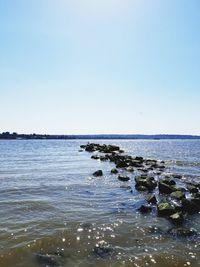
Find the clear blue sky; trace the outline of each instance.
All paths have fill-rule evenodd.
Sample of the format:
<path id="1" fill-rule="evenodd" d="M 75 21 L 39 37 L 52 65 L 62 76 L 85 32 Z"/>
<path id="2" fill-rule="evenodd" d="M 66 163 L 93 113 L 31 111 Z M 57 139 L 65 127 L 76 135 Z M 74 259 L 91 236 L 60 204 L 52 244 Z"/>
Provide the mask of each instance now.
<path id="1" fill-rule="evenodd" d="M 79 134 L 98 133 L 133 133 L 150 134 L 159 133 L 200 134 L 200 0 L 194 0 L 21 0 L 0 0 L 0 133 L 4 130 L 31 133 Z"/>

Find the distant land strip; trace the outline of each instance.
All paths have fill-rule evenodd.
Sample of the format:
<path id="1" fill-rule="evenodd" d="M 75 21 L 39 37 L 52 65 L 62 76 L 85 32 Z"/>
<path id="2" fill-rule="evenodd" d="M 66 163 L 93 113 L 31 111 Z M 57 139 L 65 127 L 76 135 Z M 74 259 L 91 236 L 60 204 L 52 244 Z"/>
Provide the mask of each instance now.
<path id="1" fill-rule="evenodd" d="M 19 134 L 15 132 L 12 133 L 8 132 L 4 132 L 0 134 L 0 139 L 9 140 L 23 140 L 36 139 L 43 140 L 58 139 L 56 140 L 63 139 L 68 139 L 66 140 L 73 139 L 100 139 L 104 140 L 119 139 L 123 139 L 128 140 L 133 139 L 154 140 L 175 139 L 200 139 L 200 135 L 186 135 L 166 134 L 147 135 L 139 134 L 109 134 L 79 135 L 59 135 L 39 134 L 34 134 L 36 133 L 30 134 Z"/>

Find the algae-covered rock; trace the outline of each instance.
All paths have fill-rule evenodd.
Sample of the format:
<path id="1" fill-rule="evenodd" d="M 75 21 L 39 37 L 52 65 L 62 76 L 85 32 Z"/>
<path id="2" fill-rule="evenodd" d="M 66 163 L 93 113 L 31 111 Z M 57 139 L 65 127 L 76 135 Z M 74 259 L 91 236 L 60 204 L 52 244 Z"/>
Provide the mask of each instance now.
<path id="1" fill-rule="evenodd" d="M 173 192 L 169 195 L 173 198 L 180 200 L 183 198 L 185 198 L 185 194 L 181 191 L 175 191 Z"/>
<path id="2" fill-rule="evenodd" d="M 175 209 L 171 204 L 167 202 L 163 202 L 163 203 L 158 204 L 157 208 L 158 216 L 164 216 L 162 217 L 173 215 L 171 214 L 175 213 Z"/>

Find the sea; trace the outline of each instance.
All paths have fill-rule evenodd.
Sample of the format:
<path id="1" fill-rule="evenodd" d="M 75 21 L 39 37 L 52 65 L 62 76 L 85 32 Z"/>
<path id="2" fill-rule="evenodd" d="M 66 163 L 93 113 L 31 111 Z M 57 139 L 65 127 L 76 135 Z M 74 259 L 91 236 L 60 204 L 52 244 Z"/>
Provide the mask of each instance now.
<path id="1" fill-rule="evenodd" d="M 115 167 L 113 163 L 91 159 L 91 153 L 80 150 L 80 145 L 90 142 L 118 145 L 129 155 L 164 161 L 166 166 L 162 176 L 169 176 L 173 174 L 179 174 L 183 177 L 176 183 L 191 182 L 200 183 L 200 140 L 46 140 L 0 140 L 0 267 L 93 267 L 142 267 L 146 266 L 155 267 L 182 267 L 187 266 L 200 267 L 200 214 L 189 215 L 183 226 L 194 230 L 195 234 L 190 236 L 181 236 L 173 234 L 174 224 L 162 217 L 158 217 L 155 211 L 147 214 L 142 214 L 137 210 L 149 193 L 136 191 L 134 178 L 138 173 L 137 169 L 132 173 L 123 173 L 131 178 L 129 182 L 118 181 L 117 175 L 110 174 L 110 170 Z M 93 172 L 100 169 L 104 172 L 102 177 L 93 177 Z"/>

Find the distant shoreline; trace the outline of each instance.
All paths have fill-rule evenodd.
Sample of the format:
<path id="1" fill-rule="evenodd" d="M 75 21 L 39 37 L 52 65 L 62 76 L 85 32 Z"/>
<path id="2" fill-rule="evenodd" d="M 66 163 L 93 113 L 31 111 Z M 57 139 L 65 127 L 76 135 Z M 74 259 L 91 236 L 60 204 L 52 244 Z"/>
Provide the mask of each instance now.
<path id="1" fill-rule="evenodd" d="M 139 134 L 122 134 L 124 135 L 116 134 L 107 134 L 85 135 L 59 135 L 37 134 L 22 134 L 6 132 L 4 132 L 0 134 L 0 140 L 88 140 L 92 139 L 105 140 L 154 140 L 194 140 L 200 139 L 200 135 L 179 135 L 171 134 L 173 135 L 167 134 L 145 135 Z"/>

